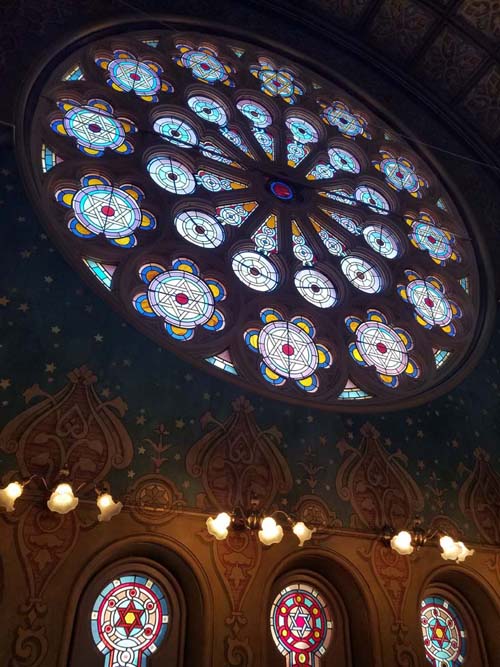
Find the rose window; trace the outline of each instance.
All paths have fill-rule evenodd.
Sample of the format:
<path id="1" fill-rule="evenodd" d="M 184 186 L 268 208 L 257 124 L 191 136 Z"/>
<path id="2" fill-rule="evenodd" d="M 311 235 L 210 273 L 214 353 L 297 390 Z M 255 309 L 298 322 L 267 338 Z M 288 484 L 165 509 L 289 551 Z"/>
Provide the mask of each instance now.
<path id="1" fill-rule="evenodd" d="M 158 344 L 226 379 L 276 398 L 340 410 L 396 408 L 403 398 L 415 402 L 426 400 L 439 386 L 444 392 L 469 355 L 481 329 L 480 283 L 474 236 L 457 203 L 443 185 L 437 169 L 393 127 L 389 128 L 375 111 L 331 81 L 279 53 L 239 40 L 161 28 L 150 32 L 123 31 L 89 42 L 45 69 L 27 107 L 25 149 L 29 185 L 51 235 L 75 267 L 92 278 L 99 293 L 139 329 Z"/>

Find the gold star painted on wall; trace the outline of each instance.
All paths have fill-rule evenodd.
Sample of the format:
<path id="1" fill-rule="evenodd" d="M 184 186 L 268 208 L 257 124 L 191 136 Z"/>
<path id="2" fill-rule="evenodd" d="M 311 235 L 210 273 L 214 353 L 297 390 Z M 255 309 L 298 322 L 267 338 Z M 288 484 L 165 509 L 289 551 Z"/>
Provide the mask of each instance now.
<path id="1" fill-rule="evenodd" d="M 54 373 L 57 367 L 56 366 L 53 362 L 50 363 L 45 365 L 45 372 L 50 373 Z"/>
<path id="2" fill-rule="evenodd" d="M 0 296 L 0 305 L 3 306 L 7 306 L 10 301 L 6 296 L 2 296 L 1 298 Z"/>
<path id="3" fill-rule="evenodd" d="M 4 379 L 0 379 L 0 387 L 4 390 L 8 389 L 11 385 L 11 380 L 8 378 L 2 378 Z"/>

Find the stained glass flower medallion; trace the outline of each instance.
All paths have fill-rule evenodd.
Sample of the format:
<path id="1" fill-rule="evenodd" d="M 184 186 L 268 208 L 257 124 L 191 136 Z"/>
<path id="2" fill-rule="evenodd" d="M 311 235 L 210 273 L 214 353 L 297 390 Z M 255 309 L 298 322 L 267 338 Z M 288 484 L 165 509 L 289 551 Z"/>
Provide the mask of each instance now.
<path id="1" fill-rule="evenodd" d="M 118 577 L 105 586 L 95 601 L 91 614 L 91 629 L 94 642 L 98 650 L 103 654 L 105 667 L 146 667 L 148 657 L 158 649 L 166 634 L 169 621 L 169 612 L 167 600 L 160 586 L 151 579 L 141 575 L 128 575 Z"/>
<path id="2" fill-rule="evenodd" d="M 454 606 L 444 598 L 439 596 L 431 596 L 421 601 L 421 624 L 426 657 L 433 667 L 459 667 L 465 662 L 467 651 L 466 631 L 463 622 Z"/>
<path id="3" fill-rule="evenodd" d="M 31 190 L 51 236 L 76 267 L 94 280 L 99 293 L 156 344 L 230 381 L 277 399 L 336 410 L 388 410 L 408 402 L 424 402 L 431 391 L 445 391 L 469 356 L 481 326 L 481 289 L 471 230 L 436 171 L 396 127 L 388 127 L 376 110 L 343 89 L 333 73 L 329 81 L 296 59 L 236 37 L 229 39 L 189 28 L 166 30 L 160 23 L 148 32 L 117 28 L 66 51 L 60 64 L 48 68 L 34 89 L 26 122 L 31 130 L 29 157 Z"/>
<path id="4" fill-rule="evenodd" d="M 285 656 L 287 667 L 301 666 L 310 667 L 320 667 L 322 658 L 325 654 L 331 641 L 333 632 L 333 622 L 326 602 L 321 594 L 313 587 L 307 584 L 298 584 L 288 586 L 280 592 L 274 601 L 271 609 L 270 622 L 271 631 L 274 642 L 279 652 Z"/>

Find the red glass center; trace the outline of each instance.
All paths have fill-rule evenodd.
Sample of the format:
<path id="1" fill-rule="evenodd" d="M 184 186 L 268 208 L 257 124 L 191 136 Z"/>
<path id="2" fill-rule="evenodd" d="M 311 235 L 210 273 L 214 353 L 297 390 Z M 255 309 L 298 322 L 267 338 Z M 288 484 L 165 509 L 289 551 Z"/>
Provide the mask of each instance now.
<path id="1" fill-rule="evenodd" d="M 209 65 L 206 63 L 201 63 L 200 66 L 202 69 L 206 71 L 210 69 Z"/>
<path id="2" fill-rule="evenodd" d="M 376 344 L 376 348 L 381 354 L 385 354 L 387 352 L 387 348 L 385 344 L 381 342 L 380 342 Z"/>
<path id="3" fill-rule="evenodd" d="M 101 209 L 102 214 L 107 217 L 111 217 L 115 214 L 115 210 L 110 206 L 103 206 Z"/>
<path id="4" fill-rule="evenodd" d="M 269 183 L 270 190 L 275 197 L 282 200 L 291 200 L 294 196 L 294 192 L 291 186 L 285 182 L 281 181 L 271 181 L 270 185 Z"/>
<path id="5" fill-rule="evenodd" d="M 88 127 L 91 132 L 95 133 L 99 133 L 101 130 L 101 128 L 98 124 L 94 123 L 90 123 Z"/>
<path id="6" fill-rule="evenodd" d="M 431 308 L 435 305 L 434 304 L 433 300 L 428 297 L 427 296 L 424 300 L 425 305 L 426 305 Z"/>
<path id="7" fill-rule="evenodd" d="M 130 78 L 134 81 L 138 81 L 140 80 L 140 76 L 138 74 L 134 73 L 132 73 L 131 75 L 130 73 Z"/>
<path id="8" fill-rule="evenodd" d="M 396 174 L 397 178 L 402 179 L 403 177 L 403 173 L 400 171 L 399 170 Z"/>
<path id="9" fill-rule="evenodd" d="M 294 353 L 294 349 L 292 345 L 288 344 L 284 344 L 282 347 L 282 352 L 287 356 L 292 356 Z"/>
<path id="10" fill-rule="evenodd" d="M 183 293 L 178 293 L 175 297 L 176 302 L 181 305 L 185 305 L 187 304 L 189 300 L 187 295 Z"/>
<path id="11" fill-rule="evenodd" d="M 437 242 L 436 238 L 431 235 L 428 236 L 428 240 L 431 244 L 435 244 Z"/>

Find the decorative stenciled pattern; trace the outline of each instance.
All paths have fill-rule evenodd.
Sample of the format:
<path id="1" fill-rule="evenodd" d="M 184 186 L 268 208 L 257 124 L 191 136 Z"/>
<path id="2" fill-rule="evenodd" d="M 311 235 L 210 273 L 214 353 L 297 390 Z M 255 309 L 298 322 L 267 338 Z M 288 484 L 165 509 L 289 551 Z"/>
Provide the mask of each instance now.
<path id="1" fill-rule="evenodd" d="M 393 153 L 385 150 L 380 150 L 380 159 L 373 161 L 373 166 L 384 174 L 388 185 L 395 190 L 400 191 L 405 190 L 413 197 L 421 199 L 424 189 L 428 188 L 428 181 L 422 176 L 417 173 L 415 167 L 410 160 L 402 156 L 397 156 Z"/>
<path id="2" fill-rule="evenodd" d="M 411 270 L 406 270 L 405 275 L 408 281 L 406 285 L 398 285 L 398 292 L 402 299 L 413 306 L 416 321 L 428 330 L 437 327 L 450 336 L 456 336 L 456 326 L 452 320 L 462 317 L 462 312 L 459 306 L 448 298 L 443 283 L 437 278 L 433 276 L 428 276 L 424 279 Z"/>
<path id="3" fill-rule="evenodd" d="M 41 159 L 36 178 L 47 223 L 61 242 L 78 244 L 70 251 L 114 306 L 133 315 L 136 326 L 157 343 L 217 372 L 270 396 L 287 397 L 324 408 L 350 410 L 349 401 L 386 410 L 401 399 L 421 401 L 433 386 L 449 383 L 448 368 L 458 368 L 481 323 L 478 275 L 470 233 L 431 167 L 404 140 L 399 128 L 389 128 L 374 112 L 336 86 L 266 48 L 192 31 L 156 30 L 128 33 L 81 46 L 41 85 L 32 143 Z M 345 321 L 355 313 L 362 319 L 358 338 L 345 332 Z M 245 337 L 264 311 L 281 314 L 274 322 L 262 320 L 256 336 Z M 294 338 L 284 352 L 282 336 Z M 384 312 L 387 321 L 372 316 Z"/>
<path id="4" fill-rule="evenodd" d="M 153 230 L 156 226 L 156 219 L 154 215 L 140 206 L 145 196 L 141 189 L 131 184 L 124 184 L 118 186 L 105 177 L 97 174 L 88 174 L 81 179 L 81 188 L 63 188 L 56 191 L 55 197 L 58 202 L 67 208 L 72 208 L 74 216 L 69 219 L 68 226 L 71 232 L 79 238 L 90 239 L 102 234 L 111 244 L 123 248 L 130 248 L 136 245 L 137 241 L 134 232 L 141 230 Z"/>
<path id="5" fill-rule="evenodd" d="M 261 320 L 264 326 L 260 329 L 254 328 L 248 329 L 244 335 L 245 342 L 250 350 L 260 354 L 262 361 L 260 365 L 260 370 L 263 378 L 268 382 L 276 386 L 283 386 L 288 378 L 295 381 L 298 387 L 307 392 L 316 392 L 320 383 L 316 373 L 318 369 L 329 368 L 333 361 L 330 351 L 323 345 L 315 343 L 316 330 L 311 321 L 303 317 L 294 317 L 291 321 L 287 321 L 280 312 L 274 309 L 263 309 L 260 314 Z"/>
<path id="6" fill-rule="evenodd" d="M 380 380 L 389 387 L 394 388 L 399 385 L 399 376 L 406 375 L 412 378 L 418 378 L 421 370 L 414 359 L 410 358 L 409 353 L 413 348 L 413 341 L 408 332 L 401 328 L 389 326 L 388 319 L 379 311 L 374 309 L 367 312 L 368 318 L 364 321 L 357 317 L 351 316 L 346 319 L 347 329 L 356 335 L 356 341 L 349 345 L 349 351 L 352 358 L 361 366 L 373 366 Z"/>
<path id="7" fill-rule="evenodd" d="M 293 69 L 286 67 L 276 65 L 273 61 L 266 57 L 258 57 L 258 65 L 251 65 L 250 71 L 261 83 L 261 91 L 272 97 L 278 97 L 288 104 L 295 104 L 298 100 L 305 92 L 305 88 L 297 79 Z"/>
<path id="8" fill-rule="evenodd" d="M 108 75 L 107 84 L 119 92 L 133 92 L 142 100 L 153 103 L 158 102 L 160 92 L 169 93 L 173 92 L 173 86 L 167 81 L 161 78 L 163 73 L 163 68 L 156 62 L 148 60 L 140 60 L 131 53 L 123 50 L 115 50 L 111 56 L 104 56 L 96 58 L 96 64 L 107 71 Z"/>
<path id="9" fill-rule="evenodd" d="M 450 232 L 438 226 L 436 219 L 426 211 L 422 211 L 417 215 L 410 213 L 406 214 L 404 218 L 407 223 L 411 228 L 409 237 L 413 245 L 423 251 L 427 252 L 436 264 L 444 266 L 450 261 L 460 262 L 461 258 L 455 247 L 456 241 L 454 235 Z"/>
<path id="10" fill-rule="evenodd" d="M 173 59 L 180 67 L 184 67 L 191 70 L 193 77 L 198 80 L 213 85 L 218 82 L 230 87 L 234 87 L 235 83 L 231 76 L 235 71 L 234 67 L 226 61 L 222 61 L 219 57 L 216 49 L 209 46 L 200 46 L 196 48 L 192 45 L 179 43 L 175 45 L 179 52 L 180 56 L 174 56 Z"/>
<path id="11" fill-rule="evenodd" d="M 286 667 L 320 667 L 321 661 L 331 643 L 333 632 L 333 623 L 330 611 L 322 595 L 313 587 L 307 584 L 294 584 L 286 587 L 278 594 L 273 603 L 270 615 L 270 626 L 273 639 L 276 646 L 280 653 L 286 657 Z"/>
<path id="12" fill-rule="evenodd" d="M 91 614 L 91 629 L 94 642 L 99 652 L 103 654 L 105 667 L 146 667 L 148 657 L 158 649 L 165 637 L 169 621 L 169 610 L 167 600 L 160 586 L 151 579 L 141 575 L 132 575 L 119 576 L 105 586 L 94 603 Z"/>
<path id="13" fill-rule="evenodd" d="M 64 117 L 54 119 L 51 123 L 52 130 L 61 136 L 68 136 L 75 139 L 77 147 L 88 156 L 101 157 L 106 149 L 113 150 L 119 154 L 126 155 L 133 152 L 133 144 L 125 138 L 127 134 L 133 134 L 137 132 L 136 126 L 128 119 L 115 116 L 113 107 L 103 99 L 91 99 L 84 106 L 72 99 L 62 99 L 57 104 L 59 109 L 64 113 Z"/>
<path id="14" fill-rule="evenodd" d="M 147 292 L 140 292 L 133 298 L 133 305 L 140 314 L 149 317 L 158 317 L 163 319 L 167 333 L 173 338 L 180 341 L 187 341 L 193 338 L 196 328 L 200 326 L 213 333 L 222 330 L 225 325 L 225 317 L 217 305 L 226 298 L 226 289 L 217 279 L 202 279 L 198 266 L 188 258 L 180 258 L 173 261 L 170 270 L 159 264 L 147 264 L 140 268 L 139 277 L 147 286 Z"/>
<path id="15" fill-rule="evenodd" d="M 321 102 L 320 105 L 321 110 L 320 115 L 323 121 L 330 126 L 336 127 L 342 136 L 349 139 L 354 139 L 359 136 L 366 139 L 371 139 L 371 135 L 367 130 L 368 126 L 368 122 L 364 116 L 358 113 L 352 112 L 348 106 L 343 102 L 338 100 L 330 103 Z"/>
<path id="16" fill-rule="evenodd" d="M 433 667 L 459 667 L 465 663 L 467 655 L 467 644 L 465 626 L 456 609 L 451 603 L 441 596 L 431 596 L 423 599 L 421 603 L 420 618 L 426 657 Z"/>

